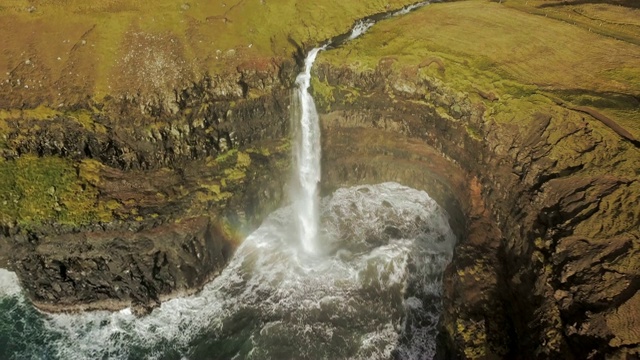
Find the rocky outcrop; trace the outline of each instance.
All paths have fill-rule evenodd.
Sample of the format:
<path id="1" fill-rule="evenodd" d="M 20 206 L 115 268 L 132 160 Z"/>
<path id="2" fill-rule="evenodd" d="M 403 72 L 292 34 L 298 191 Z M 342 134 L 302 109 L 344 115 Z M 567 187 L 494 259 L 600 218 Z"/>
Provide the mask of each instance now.
<path id="1" fill-rule="evenodd" d="M 15 270 L 27 292 L 38 306 L 53 311 L 87 308 L 151 307 L 167 296 L 199 287 L 225 264 L 239 236 L 258 225 L 263 216 L 282 203 L 289 164 L 289 93 L 297 68 L 292 52 L 302 52 L 302 47 L 347 31 L 355 19 L 406 5 L 411 1 L 394 0 L 381 4 L 333 2 L 318 4 L 324 16 L 278 3 L 249 4 L 243 1 L 228 5 L 199 2 L 152 7 L 133 5 L 40 4 L 26 8 L 11 5 L 0 12 L 2 44 L 0 97 L 0 266 Z M 74 21 L 59 22 L 72 13 Z M 15 28 L 28 29 L 10 37 Z"/>
<path id="2" fill-rule="evenodd" d="M 0 228 L 1 264 L 16 272 L 27 293 L 37 306 L 50 312 L 85 309 L 116 309 L 132 305 L 141 310 L 158 305 L 162 298 L 197 290 L 227 263 L 242 232 L 257 226 L 263 217 L 278 206 L 284 197 L 282 178 L 288 177 L 289 80 L 294 69 L 289 61 L 277 66 L 240 70 L 232 79 L 207 77 L 176 94 L 175 109 L 168 109 L 160 102 L 141 103 L 141 97 L 115 99 L 52 111 L 26 110 L 7 113 L 2 121 L 4 141 L 0 166 L 2 193 Z M 248 91 L 262 94 L 249 96 Z"/>
<path id="3" fill-rule="evenodd" d="M 423 141 L 399 132 L 380 127 L 378 116 L 389 116 L 387 123 L 399 124 L 393 118 L 402 114 L 390 112 L 384 114 L 374 111 L 337 110 L 320 116 L 323 127 L 323 139 L 322 178 L 323 192 L 328 193 L 340 187 L 362 184 L 374 184 L 384 181 L 395 181 L 416 189 L 424 190 L 446 210 L 450 216 L 450 224 L 458 237 L 465 237 L 466 220 L 461 201 L 467 202 L 468 196 L 468 182 L 467 173 L 459 166 L 453 163 Z"/>
<path id="4" fill-rule="evenodd" d="M 639 199 L 638 182 L 633 170 L 640 162 L 638 148 L 577 114 L 544 109 L 522 120 L 527 126 L 507 126 L 488 119 L 478 104 L 457 97 L 452 103 L 460 110 L 443 117 L 434 110 L 439 106 L 452 106 L 445 103 L 416 103 L 414 99 L 425 96 L 418 91 L 440 91 L 444 98 L 457 96 L 444 88 L 394 75 L 374 76 L 365 83 L 347 83 L 367 94 L 348 106 L 335 105 L 324 118 L 328 135 L 324 148 L 328 173 L 341 172 L 340 176 L 327 176 L 338 184 L 395 180 L 426 190 L 449 209 L 463 209 L 466 227 L 446 277 L 445 324 L 454 348 L 467 358 L 490 356 L 513 357 L 528 353 L 535 357 L 583 358 L 607 354 L 618 357 L 637 352 L 632 327 L 606 325 L 619 320 L 621 314 L 633 324 L 638 315 L 631 309 L 640 276 L 636 263 L 639 239 L 638 216 L 634 205 Z M 324 68 L 318 72 L 331 86 L 345 86 L 345 69 Z M 408 93 L 394 92 L 392 86 L 398 81 L 420 90 Z M 394 98 L 379 99 L 381 90 L 390 88 Z M 429 154 L 426 143 L 437 150 Z M 610 144 L 615 144 L 616 153 L 610 151 Z M 448 164 L 441 158 L 445 155 L 451 159 Z M 629 167 L 621 166 L 620 161 L 629 162 Z M 389 130 L 395 126 L 403 131 Z"/>
<path id="5" fill-rule="evenodd" d="M 206 77 L 191 86 L 176 93 L 170 109 L 159 100 L 151 100 L 140 97 L 125 97 L 118 99 L 108 99 L 105 103 L 81 105 L 49 112 L 44 115 L 34 110 L 18 111 L 5 115 L 3 134 L 6 145 L 2 150 L 5 158 L 14 158 L 26 154 L 36 154 L 40 156 L 60 156 L 77 160 L 88 158 L 97 160 L 106 165 L 124 170 L 146 170 L 164 167 L 177 167 L 186 162 L 219 155 L 230 149 L 242 147 L 266 139 L 285 139 L 288 129 L 288 112 L 286 108 L 289 96 L 288 81 L 294 69 L 289 61 L 278 68 L 274 66 L 259 72 L 255 69 L 241 71 L 232 79 Z M 245 93 L 249 88 L 265 95 L 251 98 Z"/>
<path id="6" fill-rule="evenodd" d="M 43 237 L 35 244 L 26 243 L 16 248 L 12 268 L 17 274 L 26 293 L 37 307 L 46 311 L 107 309 L 115 310 L 134 305 L 137 312 L 144 312 L 169 296 L 194 292 L 202 286 L 224 266 L 232 254 L 236 243 L 225 234 L 209 217 L 183 219 L 180 223 L 161 225 L 148 230 L 133 232 L 122 230 L 77 233 Z"/>

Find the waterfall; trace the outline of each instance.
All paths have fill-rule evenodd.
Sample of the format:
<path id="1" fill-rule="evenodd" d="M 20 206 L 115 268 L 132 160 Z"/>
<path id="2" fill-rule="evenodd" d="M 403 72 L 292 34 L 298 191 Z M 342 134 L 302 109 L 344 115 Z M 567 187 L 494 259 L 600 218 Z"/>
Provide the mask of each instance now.
<path id="1" fill-rule="evenodd" d="M 308 91 L 310 84 L 312 66 L 319 52 L 326 49 L 326 45 L 311 50 L 305 60 L 305 70 L 299 74 L 296 80 L 297 88 L 296 95 L 299 106 L 299 132 L 294 156 L 296 164 L 298 181 L 298 188 L 296 194 L 295 206 L 297 210 L 297 223 L 301 243 L 305 251 L 309 253 L 316 253 L 318 249 L 319 209 L 319 201 L 318 188 L 320 180 L 320 167 L 321 153 L 319 120 L 314 101 Z"/>
<path id="2" fill-rule="evenodd" d="M 322 46 L 311 50 L 306 57 L 304 71 L 299 74 L 296 79 L 297 88 L 294 99 L 294 126 L 298 127 L 297 137 L 294 149 L 294 160 L 297 171 L 293 183 L 297 185 L 292 194 L 297 219 L 296 223 L 299 237 L 303 248 L 307 253 L 316 254 L 320 251 L 320 245 L 318 240 L 319 224 L 319 197 L 318 190 L 321 177 L 321 152 L 319 119 L 313 98 L 309 93 L 312 66 L 319 52 L 355 39 L 362 35 L 378 21 L 392 17 L 406 14 L 428 4 L 430 1 L 423 1 L 405 7 L 399 10 L 376 15 L 357 21 L 352 28 L 349 34 L 336 37 Z"/>

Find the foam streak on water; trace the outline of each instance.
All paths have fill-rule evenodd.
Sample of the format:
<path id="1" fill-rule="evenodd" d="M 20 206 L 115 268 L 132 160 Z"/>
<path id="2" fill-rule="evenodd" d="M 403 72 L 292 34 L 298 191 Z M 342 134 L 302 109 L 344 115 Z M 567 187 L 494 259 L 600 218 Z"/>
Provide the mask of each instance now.
<path id="1" fill-rule="evenodd" d="M 361 20 L 357 22 L 356 22 L 347 40 L 351 40 L 355 39 L 363 34 L 376 23 L 372 20 Z"/>
<path id="2" fill-rule="evenodd" d="M 431 1 L 423 1 L 421 2 L 409 5 L 401 9 L 390 14 L 388 17 L 391 17 L 405 15 L 421 7 L 428 5 Z"/>
<path id="3" fill-rule="evenodd" d="M 13 296 L 20 293 L 20 288 L 17 277 L 14 273 L 8 271 L 0 268 L 0 297 Z"/>

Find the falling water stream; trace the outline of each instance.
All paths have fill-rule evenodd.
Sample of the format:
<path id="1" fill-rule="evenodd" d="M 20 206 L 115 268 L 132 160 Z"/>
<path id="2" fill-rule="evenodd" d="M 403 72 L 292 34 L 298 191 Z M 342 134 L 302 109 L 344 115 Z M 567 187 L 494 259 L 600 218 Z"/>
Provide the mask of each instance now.
<path id="1" fill-rule="evenodd" d="M 321 245 L 318 239 L 319 220 L 318 195 L 318 189 L 321 178 L 321 149 L 319 120 L 314 100 L 309 91 L 312 67 L 319 53 L 331 46 L 334 47 L 357 38 L 363 34 L 379 20 L 406 14 L 429 3 L 428 0 L 410 5 L 399 10 L 374 16 L 358 21 L 347 36 L 339 36 L 323 45 L 309 51 L 304 61 L 304 69 L 296 78 L 297 89 L 294 98 L 298 106 L 294 123 L 298 128 L 294 151 L 294 159 L 297 171 L 297 184 L 293 196 L 297 210 L 297 227 L 303 248 L 311 254 L 319 252 Z"/>
<path id="2" fill-rule="evenodd" d="M 297 77 L 299 112 L 298 142 L 294 155 L 298 171 L 295 202 L 269 215 L 260 227 L 245 239 L 226 268 L 198 294 L 167 301 L 144 317 L 136 318 L 128 308 L 118 312 L 99 311 L 76 314 L 43 314 L 34 309 L 22 293 L 15 274 L 0 269 L 0 359 L 370 359 L 431 359 L 435 353 L 438 318 L 441 311 L 442 273 L 451 258 L 456 239 L 448 223 L 448 215 L 426 193 L 394 183 L 343 188 L 321 199 L 318 194 L 320 175 L 320 130 L 313 100 L 308 92 L 312 65 L 319 52 L 331 46 L 326 45 L 310 51 L 305 61 L 305 70 Z M 358 23 L 343 42 L 363 34 L 375 21 L 367 20 Z M 387 15 L 400 15 L 407 9 Z"/>
<path id="3" fill-rule="evenodd" d="M 305 60 L 304 71 L 297 76 L 296 83 L 298 87 L 296 94 L 296 99 L 299 104 L 299 127 L 294 156 L 298 177 L 298 191 L 294 195 L 296 207 L 298 211 L 298 230 L 302 245 L 307 252 L 315 254 L 318 250 L 317 240 L 319 224 L 318 191 L 318 187 L 320 180 L 320 167 L 321 153 L 319 120 L 314 101 L 308 90 L 310 86 L 312 66 L 319 52 L 326 49 L 326 45 L 311 50 Z"/>

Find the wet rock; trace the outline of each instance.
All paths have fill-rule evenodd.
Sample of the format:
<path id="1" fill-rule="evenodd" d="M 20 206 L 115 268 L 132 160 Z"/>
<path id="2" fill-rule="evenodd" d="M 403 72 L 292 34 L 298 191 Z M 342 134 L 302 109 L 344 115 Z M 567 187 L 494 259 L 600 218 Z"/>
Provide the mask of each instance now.
<path id="1" fill-rule="evenodd" d="M 199 288 L 227 263 L 235 246 L 233 239 L 229 239 L 207 217 L 184 219 L 179 223 L 165 224 L 152 229 L 135 232 L 115 231 L 46 236 L 40 240 L 41 244 L 31 248 L 20 248 L 13 256 L 13 270 L 22 278 L 39 278 L 38 282 L 24 282 L 24 289 L 38 307 L 48 311 L 60 311 L 109 308 L 113 310 L 132 305 L 147 310 L 159 304 L 160 300 L 177 293 L 187 293 Z"/>
<path id="2" fill-rule="evenodd" d="M 393 180 L 426 190 L 447 209 L 462 209 L 465 226 L 452 263 L 445 275 L 445 308 L 444 323 L 450 347 L 460 356 L 467 358 L 498 357 L 507 358 L 528 352 L 539 358 L 585 358 L 607 354 L 613 357 L 636 353 L 637 345 L 632 327 L 613 314 L 624 313 L 634 322 L 635 313 L 629 312 L 639 285 L 640 274 L 636 262 L 639 235 L 634 201 L 638 200 L 639 188 L 632 170 L 640 161 L 637 150 L 614 132 L 596 134 L 579 113 L 569 113 L 552 106 L 522 117 L 518 126 L 493 120 L 480 104 L 475 104 L 464 94 L 449 90 L 445 82 L 412 79 L 394 71 L 382 76 L 383 70 L 365 71 L 354 75 L 347 68 L 333 68 L 327 65 L 318 69 L 320 76 L 326 76 L 329 86 L 351 86 L 362 94 L 351 102 L 333 102 L 324 116 L 323 179 L 331 183 L 345 184 Z M 433 161 L 441 155 L 427 156 L 427 143 L 462 167 L 460 177 L 453 176 L 453 165 L 445 161 L 438 167 Z M 375 132 L 388 133 L 394 127 L 368 120 L 384 117 L 402 126 L 401 136 L 396 131 L 392 142 Z M 429 88 L 429 103 L 416 102 L 416 89 Z M 629 167 L 616 165 L 623 158 L 636 165 Z M 385 104 L 394 103 L 391 111 Z M 441 185 L 436 179 L 446 179 Z M 617 326 L 608 326 L 607 320 Z"/>
<path id="3" fill-rule="evenodd" d="M 391 226 L 387 226 L 384 231 L 384 234 L 388 235 L 391 239 L 398 239 L 402 237 L 402 233 L 401 230 L 395 227 Z"/>
<path id="4" fill-rule="evenodd" d="M 497 76 L 478 86 L 472 76 L 459 78 L 449 57 L 434 58 L 426 51 L 426 58 L 406 68 L 396 56 L 376 59 L 364 70 L 319 63 L 313 72 L 328 89 L 323 105 L 324 191 L 347 184 L 395 180 L 427 191 L 448 210 L 461 242 L 445 277 L 445 311 L 443 322 L 449 347 L 460 357 L 487 358 L 527 356 L 541 358 L 631 358 L 639 354 L 637 333 L 639 212 L 638 152 L 636 140 L 598 112 L 557 102 Z M 107 166 L 94 180 L 101 199 L 110 199 L 127 211 L 115 213 L 126 218 L 80 226 L 48 224 L 29 230 L 15 219 L 1 220 L 0 266 L 8 265 L 17 272 L 28 293 L 41 307 L 53 310 L 69 309 L 83 302 L 99 308 L 118 308 L 132 303 L 140 314 L 157 305 L 163 296 L 189 288 L 197 288 L 224 263 L 225 255 L 213 234 L 219 230 L 214 220 L 185 220 L 204 213 L 230 217 L 240 224 L 277 205 L 283 197 L 281 186 L 274 185 L 272 160 L 283 161 L 267 151 L 251 153 L 250 160 L 259 167 L 239 168 L 231 151 L 286 138 L 289 134 L 289 94 L 296 68 L 295 62 L 276 60 L 242 65 L 244 51 L 218 50 L 209 57 L 233 62 L 233 70 L 199 76 L 183 55 L 185 45 L 171 35 L 129 33 L 112 79 L 98 79 L 117 87 L 99 103 L 93 99 L 95 80 L 58 75 L 51 67 L 76 70 L 83 47 L 78 45 L 68 59 L 20 55 L 1 87 L 0 107 L 21 110 L 17 116 L 3 114 L 3 158 L 10 160 L 26 155 L 97 161 Z M 222 182 L 201 183 L 227 171 L 238 180 L 222 190 Z M 615 92 L 628 91 L 621 81 L 634 75 L 620 67 Z M 621 95 L 637 105 L 637 94 Z M 40 112 L 44 106 L 55 110 L 54 115 Z M 86 74 L 102 73 L 89 65 Z M 465 69 L 476 60 L 462 59 Z M 34 84 L 46 90 L 34 92 Z M 586 89 L 590 101 L 594 89 Z M 497 78 L 499 87 L 489 86 Z"/>

